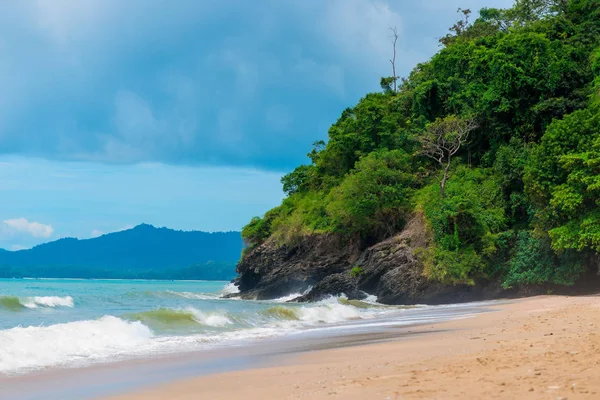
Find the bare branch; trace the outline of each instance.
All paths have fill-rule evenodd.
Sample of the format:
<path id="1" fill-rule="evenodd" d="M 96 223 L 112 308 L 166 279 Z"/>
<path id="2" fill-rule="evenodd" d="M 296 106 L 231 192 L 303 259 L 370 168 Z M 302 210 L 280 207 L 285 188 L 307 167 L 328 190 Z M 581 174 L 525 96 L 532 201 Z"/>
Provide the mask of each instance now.
<path id="1" fill-rule="evenodd" d="M 420 137 L 421 147 L 420 153 L 434 160 L 441 166 L 443 171 L 442 178 L 438 178 L 443 198 L 445 194 L 444 191 L 446 182 L 449 176 L 449 172 L 451 164 L 452 158 L 461 148 L 468 138 L 469 133 L 478 127 L 475 120 L 471 118 L 465 119 L 461 119 L 454 116 L 447 116 L 449 117 L 437 120 L 429 125 L 425 133 Z"/>
<path id="2" fill-rule="evenodd" d="M 392 70 L 393 74 L 392 73 L 394 93 L 395 92 L 397 92 L 397 81 L 398 77 L 396 75 L 395 63 L 396 59 L 396 46 L 399 36 L 397 32 L 397 28 L 395 27 L 390 27 L 391 32 L 392 32 L 391 36 L 393 45 L 393 58 L 389 60 L 392 66 Z"/>

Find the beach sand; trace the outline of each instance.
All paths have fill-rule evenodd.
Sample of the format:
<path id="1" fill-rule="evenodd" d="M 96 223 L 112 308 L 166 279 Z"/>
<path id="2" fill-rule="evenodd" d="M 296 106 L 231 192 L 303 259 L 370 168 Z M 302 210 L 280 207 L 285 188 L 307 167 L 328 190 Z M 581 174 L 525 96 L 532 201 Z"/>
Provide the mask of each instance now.
<path id="1" fill-rule="evenodd" d="M 396 341 L 304 353 L 286 358 L 281 365 L 205 376 L 170 383 L 110 398 L 114 400 L 261 399 L 382 399 L 600 399 L 600 296 L 573 297 L 555 296 L 542 296 L 494 306 L 492 312 L 477 315 L 472 318 L 421 326 L 413 330 L 424 334 L 404 336 Z"/>

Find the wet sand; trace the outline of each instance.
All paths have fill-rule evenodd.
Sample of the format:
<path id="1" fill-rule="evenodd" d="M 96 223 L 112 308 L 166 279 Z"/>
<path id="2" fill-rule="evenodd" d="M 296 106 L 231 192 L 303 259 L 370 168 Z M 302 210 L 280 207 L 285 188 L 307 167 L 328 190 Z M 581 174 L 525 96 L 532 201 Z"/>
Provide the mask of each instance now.
<path id="1" fill-rule="evenodd" d="M 412 399 L 600 399 L 600 296 L 575 297 L 543 296 L 491 307 L 496 311 L 480 314 L 472 318 L 408 328 L 396 340 L 370 344 L 300 353 L 271 360 L 266 367 L 207 375 L 155 386 L 110 398 L 114 400 L 261 399 L 379 399 L 383 400 Z"/>

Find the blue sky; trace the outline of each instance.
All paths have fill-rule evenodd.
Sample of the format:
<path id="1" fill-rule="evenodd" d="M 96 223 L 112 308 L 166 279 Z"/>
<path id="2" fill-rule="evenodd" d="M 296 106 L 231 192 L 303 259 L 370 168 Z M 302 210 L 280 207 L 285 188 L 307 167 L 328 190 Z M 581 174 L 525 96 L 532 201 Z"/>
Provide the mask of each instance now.
<path id="1" fill-rule="evenodd" d="M 425 2 L 397 0 L 181 0 L 168 2 L 163 0 L 42 0 L 3 4 L 0 25 L 0 248 L 16 249 L 66 236 L 85 238 L 146 222 L 178 229 L 239 230 L 250 217 L 261 214 L 281 201 L 280 176 L 304 161 L 313 141 L 326 138 L 327 129 L 345 107 L 352 105 L 367 92 L 378 90 L 379 77 L 390 75 L 389 57 L 391 48 L 388 27 L 397 26 L 400 35 L 397 61 L 400 74 L 405 76 L 416 63 L 424 61 L 439 49 L 437 40 L 457 18 L 456 8 L 510 7 L 512 0 L 432 0 Z"/>

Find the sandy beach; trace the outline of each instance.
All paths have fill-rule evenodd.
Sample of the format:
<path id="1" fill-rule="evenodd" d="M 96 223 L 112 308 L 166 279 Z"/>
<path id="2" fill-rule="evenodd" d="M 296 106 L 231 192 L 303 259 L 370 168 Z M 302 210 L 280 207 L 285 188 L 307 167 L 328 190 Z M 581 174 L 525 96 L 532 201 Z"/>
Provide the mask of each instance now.
<path id="1" fill-rule="evenodd" d="M 472 318 L 417 327 L 426 334 L 405 336 L 395 341 L 311 352 L 289 357 L 278 366 L 211 375 L 179 381 L 111 398 L 115 400 L 196 399 L 383 399 L 480 399 L 484 398 L 515 399 L 594 399 L 600 398 L 600 331 L 600 296 L 574 297 L 542 296 L 494 306 L 492 312 L 477 315 Z"/>

